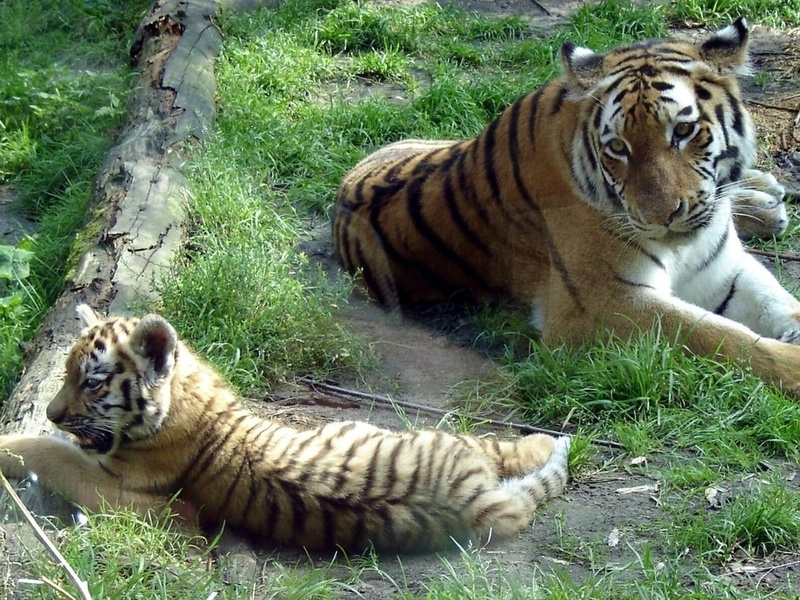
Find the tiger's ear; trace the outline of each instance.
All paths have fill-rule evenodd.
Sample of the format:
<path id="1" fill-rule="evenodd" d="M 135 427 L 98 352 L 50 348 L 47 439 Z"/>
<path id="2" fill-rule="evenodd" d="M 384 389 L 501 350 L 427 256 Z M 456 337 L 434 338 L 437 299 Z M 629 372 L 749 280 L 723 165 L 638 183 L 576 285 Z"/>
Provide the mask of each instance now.
<path id="1" fill-rule="evenodd" d="M 594 87 L 604 76 L 603 61 L 603 55 L 599 54 L 588 48 L 577 46 L 570 42 L 565 42 L 561 48 L 561 58 L 563 71 L 568 81 L 568 86 L 571 91 L 576 92 L 586 91 Z"/>
<path id="2" fill-rule="evenodd" d="M 175 351 L 178 341 L 177 335 L 173 327 L 163 318 L 157 315 L 147 315 L 139 323 L 131 334 L 129 342 L 133 351 L 149 361 L 148 367 L 144 375 L 148 383 L 153 383 L 168 373 L 174 365 L 175 357 Z"/>
<path id="3" fill-rule="evenodd" d="M 700 54 L 703 60 L 716 68 L 723 73 L 732 73 L 742 74 L 747 72 L 749 31 L 746 20 L 740 16 L 735 22 L 716 32 L 700 45 Z"/>
<path id="4" fill-rule="evenodd" d="M 99 323 L 101 320 L 95 311 L 87 304 L 81 304 L 76 307 L 76 313 L 84 328 L 93 326 Z"/>

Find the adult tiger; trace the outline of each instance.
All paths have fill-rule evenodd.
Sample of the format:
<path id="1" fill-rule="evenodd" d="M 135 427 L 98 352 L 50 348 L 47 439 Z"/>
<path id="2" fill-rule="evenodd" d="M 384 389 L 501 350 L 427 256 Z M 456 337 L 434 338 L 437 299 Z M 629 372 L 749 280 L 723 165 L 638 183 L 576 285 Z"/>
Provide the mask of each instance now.
<path id="1" fill-rule="evenodd" d="M 699 354 L 749 358 L 756 373 L 797 393 L 800 382 L 800 349 L 790 344 L 800 340 L 800 304 L 740 245 L 732 212 L 746 212 L 748 219 L 739 222 L 740 234 L 761 233 L 753 224 L 773 222 L 776 233 L 786 226 L 783 190 L 772 175 L 752 169 L 756 148 L 752 123 L 740 96 L 736 75 L 746 69 L 749 32 L 743 18 L 696 43 L 668 40 L 649 40 L 599 54 L 566 42 L 561 51 L 564 75 L 512 104 L 476 138 L 464 141 L 402 141 L 383 148 L 361 161 L 342 181 L 333 215 L 333 242 L 347 271 L 356 274 L 375 300 L 390 307 L 445 299 L 464 289 L 475 297 L 515 297 L 532 303 L 544 340 L 574 342 L 590 339 L 604 326 L 625 337 L 650 327 L 657 318 L 670 337 L 680 333 L 689 349 Z"/>

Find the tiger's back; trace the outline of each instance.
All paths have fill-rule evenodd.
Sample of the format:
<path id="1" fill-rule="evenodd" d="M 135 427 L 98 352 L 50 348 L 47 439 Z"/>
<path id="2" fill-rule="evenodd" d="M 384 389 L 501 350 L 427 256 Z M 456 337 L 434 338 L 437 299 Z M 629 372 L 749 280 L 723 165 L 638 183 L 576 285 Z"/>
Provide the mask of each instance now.
<path id="1" fill-rule="evenodd" d="M 507 111 L 477 139 L 467 141 L 427 140 L 407 140 L 388 145 L 365 158 L 342 180 L 333 213 L 333 244 L 342 264 L 351 274 L 358 274 L 371 296 L 383 306 L 393 307 L 445 300 L 463 292 L 472 297 L 513 297 L 531 299 L 546 281 L 549 258 L 540 236 L 530 234 L 542 232 L 544 224 L 532 199 L 520 204 L 504 193 L 507 187 L 500 177 L 517 174 L 510 168 L 512 153 L 519 155 L 519 149 L 506 144 L 498 148 L 497 139 L 512 135 L 521 115 Z M 532 118 L 528 108 L 522 110 L 531 98 L 525 97 L 518 102 L 525 118 Z M 551 97 L 558 90 L 545 88 L 542 96 Z M 558 185 L 552 185 L 552 194 L 559 194 Z"/>
<path id="2" fill-rule="evenodd" d="M 48 407 L 47 417 L 72 436 L 73 443 L 52 437 L 0 436 L 0 461 L 0 467 L 7 476 L 21 477 L 33 470 L 40 482 L 90 510 L 131 506 L 143 513 L 163 508 L 174 495 L 179 515 L 213 529 L 223 523 L 260 541 L 308 547 L 360 551 L 370 547 L 398 552 L 417 552 L 449 547 L 454 539 L 465 545 L 512 536 L 530 524 L 538 504 L 563 492 L 567 477 L 568 439 L 540 435 L 514 440 L 483 439 L 437 431 L 392 432 L 361 422 L 341 422 L 303 431 L 256 416 L 244 408 L 215 372 L 179 341 L 172 326 L 161 317 L 99 319 L 87 306 L 79 309 L 87 327 L 69 354 L 65 384 Z"/>

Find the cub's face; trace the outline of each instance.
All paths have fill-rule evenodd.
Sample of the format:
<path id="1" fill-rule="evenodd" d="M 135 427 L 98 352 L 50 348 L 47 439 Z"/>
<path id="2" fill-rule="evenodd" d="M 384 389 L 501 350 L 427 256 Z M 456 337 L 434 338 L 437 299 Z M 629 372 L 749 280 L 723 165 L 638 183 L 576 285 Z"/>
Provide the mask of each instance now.
<path id="1" fill-rule="evenodd" d="M 581 102 L 583 125 L 573 141 L 572 165 L 582 196 L 623 232 L 643 239 L 681 238 L 707 228 L 718 211 L 727 206 L 726 186 L 739 185 L 743 170 L 751 165 L 755 154 L 752 125 L 741 101 L 735 75 L 746 61 L 747 27 L 742 19 L 698 44 L 669 41 L 648 41 L 601 54 L 566 44 L 562 52 L 570 95 Z"/>
<path id="2" fill-rule="evenodd" d="M 177 339 L 171 326 L 161 318 L 151 315 L 141 320 L 116 318 L 102 321 L 86 306 L 79 307 L 79 314 L 87 327 L 74 345 L 67 359 L 65 383 L 47 408 L 47 417 L 62 430 L 72 435 L 82 449 L 103 454 L 113 453 L 123 443 L 150 437 L 158 430 L 169 409 L 169 380 L 174 365 Z"/>

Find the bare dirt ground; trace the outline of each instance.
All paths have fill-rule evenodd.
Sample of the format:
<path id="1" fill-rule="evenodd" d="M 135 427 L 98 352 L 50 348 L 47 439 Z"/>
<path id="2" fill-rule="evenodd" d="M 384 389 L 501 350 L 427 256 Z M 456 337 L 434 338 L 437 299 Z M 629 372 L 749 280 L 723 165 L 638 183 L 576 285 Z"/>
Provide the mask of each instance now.
<path id="1" fill-rule="evenodd" d="M 517 573 L 521 581 L 529 582 L 537 570 L 565 570 L 576 582 L 599 573 L 615 573 L 620 580 L 634 575 L 636 569 L 624 570 L 624 565 L 636 565 L 645 549 L 650 547 L 655 564 L 663 558 L 656 541 L 642 534 L 640 524 L 666 520 L 655 472 L 650 476 L 632 475 L 626 468 L 628 460 L 600 448 L 596 473 L 583 473 L 579 481 L 573 481 L 564 497 L 551 502 L 540 512 L 531 530 L 513 541 L 482 551 L 479 558 L 490 572 Z M 391 318 L 356 294 L 342 320 L 369 342 L 382 360 L 382 373 L 370 382 L 341 382 L 347 386 L 447 410 L 451 388 L 465 381 L 491 379 L 495 366 L 488 357 L 462 344 L 471 336 L 445 333 L 421 319 Z M 763 160 L 793 192 L 800 191 L 800 89 L 800 33 L 755 29 L 753 59 L 756 72 L 770 74 L 748 82 L 745 92 L 765 148 Z M 254 410 L 293 421 L 308 422 L 361 418 L 382 426 L 397 428 L 405 426 L 404 417 L 414 424 L 432 426 L 439 424 L 443 417 L 424 411 L 405 410 L 403 418 L 388 405 L 344 397 L 299 384 L 276 391 L 274 395 L 251 403 Z M 795 555 L 758 561 L 745 558 L 731 564 L 721 575 L 744 588 L 800 590 L 800 566 Z M 582 2 L 551 0 L 459 0 L 465 8 L 494 15 L 517 14 L 531 18 L 535 28 L 544 31 L 561 21 Z M 244 582 L 269 571 L 273 562 L 330 565 L 330 555 L 308 556 L 299 553 L 252 551 L 228 539 L 224 547 L 232 552 L 233 569 Z M 416 556 L 400 559 L 382 557 L 381 570 L 421 593 L 426 582 L 441 576 L 446 569 L 436 557 Z M 303 249 L 333 273 L 337 270 L 330 246 L 328 228 L 321 225 L 313 229 Z M 394 597 L 396 590 L 390 579 L 367 573 L 356 591 L 361 597 L 375 599 Z M 6 541 L 6 567 L 25 560 L 21 542 Z M 555 543 L 566 536 L 574 540 L 574 555 L 554 554 Z M 463 559 L 456 552 L 447 557 L 457 572 L 464 569 Z M 800 281 L 800 269 L 791 261 L 784 264 L 789 273 Z M 498 433 L 498 429 L 482 428 L 479 433 Z M 608 544 L 613 531 L 620 543 Z M 693 36 L 697 32 L 686 30 L 677 34 Z M 595 548 L 591 559 L 588 548 Z"/>

